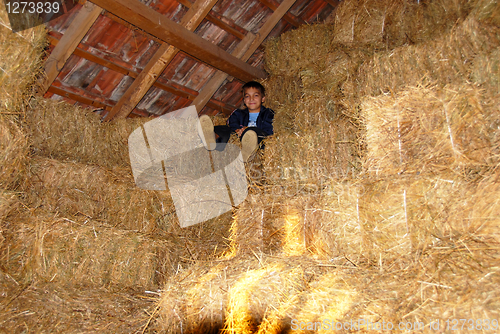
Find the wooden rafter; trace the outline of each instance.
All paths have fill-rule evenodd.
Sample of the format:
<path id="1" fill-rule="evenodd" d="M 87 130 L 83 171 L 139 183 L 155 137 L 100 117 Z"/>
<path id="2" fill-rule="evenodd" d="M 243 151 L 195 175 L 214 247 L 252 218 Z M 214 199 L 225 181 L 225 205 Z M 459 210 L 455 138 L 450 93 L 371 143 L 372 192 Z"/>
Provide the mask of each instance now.
<path id="1" fill-rule="evenodd" d="M 48 58 L 45 65 L 45 76 L 40 86 L 39 95 L 44 95 L 52 83 L 59 74 L 68 59 L 99 16 L 103 9 L 89 2 L 87 2 L 82 6 L 77 15 L 68 28 L 60 42 L 52 52 Z"/>
<path id="2" fill-rule="evenodd" d="M 229 53 L 185 28 L 167 18 L 158 12 L 137 0 L 91 0 L 96 4 L 122 18 L 141 29 L 182 50 L 194 57 L 241 80 L 246 81 L 258 78 L 264 78 L 268 75 L 262 70 L 255 68 L 233 56 Z"/>
<path id="3" fill-rule="evenodd" d="M 294 15 L 290 13 L 285 13 L 283 17 L 283 19 L 284 19 L 295 27 L 297 27 L 301 25 L 306 24 L 306 22 Z M 260 0 L 258 1 L 269 8 L 273 11 L 276 11 L 280 4 L 274 0 Z"/>
<path id="4" fill-rule="evenodd" d="M 246 34 L 246 31 L 244 34 L 245 29 L 238 27 L 240 30 L 237 29 L 218 18 L 216 13 L 212 10 L 206 15 L 206 19 L 219 27 L 224 30 L 240 39 L 243 39 Z M 192 1 L 186 0 L 179 0 L 177 1 L 187 8 L 191 8 L 193 5 Z M 237 25 L 233 23 L 234 27 L 235 26 Z"/>
<path id="5" fill-rule="evenodd" d="M 179 50 L 173 46 L 166 44 L 162 44 L 136 79 L 126 91 L 104 120 L 108 121 L 114 118 L 126 118 L 135 107 L 141 100 L 168 65 L 172 60 Z M 188 11 L 181 20 L 181 25 L 193 32 L 196 29 L 210 10 L 218 0 L 198 0 Z"/>
<path id="6" fill-rule="evenodd" d="M 76 91 L 69 91 L 64 88 L 61 82 L 55 80 L 53 84 L 48 88 L 47 94 L 55 94 L 68 99 L 90 106 L 101 109 L 109 111 L 114 106 L 114 102 L 108 99 L 104 99 L 96 96 L 84 96 L 84 93 L 81 89 L 72 88 Z M 154 115 L 146 111 L 138 109 L 134 109 L 134 114 L 147 117 Z M 87 94 L 89 92 L 85 92 Z"/>
<path id="7" fill-rule="evenodd" d="M 284 0 L 282 3 L 266 21 L 257 34 L 257 38 L 250 38 L 242 40 L 234 51 L 233 54 L 246 62 L 267 37 L 275 26 L 295 2 L 297 0 Z M 226 73 L 218 71 L 208 83 L 193 102 L 194 106 L 195 104 L 199 113 L 228 76 Z"/>
<path id="8" fill-rule="evenodd" d="M 112 106 L 111 104 L 86 97 L 76 93 L 67 91 L 62 88 L 55 85 L 49 87 L 47 92 L 55 94 L 60 96 L 65 97 L 84 104 L 97 108 L 101 108 L 106 110 L 110 110 Z"/>

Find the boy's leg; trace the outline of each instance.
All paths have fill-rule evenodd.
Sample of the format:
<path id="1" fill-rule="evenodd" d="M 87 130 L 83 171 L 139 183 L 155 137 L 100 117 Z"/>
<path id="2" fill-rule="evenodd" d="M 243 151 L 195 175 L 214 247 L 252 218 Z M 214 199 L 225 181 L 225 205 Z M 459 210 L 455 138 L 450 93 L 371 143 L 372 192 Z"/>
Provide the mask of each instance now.
<path id="1" fill-rule="evenodd" d="M 198 133 L 199 135 L 203 143 L 203 144 L 207 150 L 212 150 L 216 148 L 216 143 L 215 138 L 214 127 L 212 121 L 209 116 L 205 115 L 203 115 L 199 118 Z"/>
<path id="2" fill-rule="evenodd" d="M 242 149 L 242 154 L 244 162 L 247 162 L 248 160 L 258 148 L 260 143 L 267 135 L 264 131 L 259 128 L 255 127 L 249 127 L 243 132 L 241 137 Z"/>
<path id="3" fill-rule="evenodd" d="M 227 125 L 224 125 L 220 126 L 216 126 L 214 127 L 214 131 L 217 136 L 216 137 L 216 147 L 215 149 L 219 151 L 223 151 L 230 138 L 231 133 L 231 129 Z"/>
<path id="4" fill-rule="evenodd" d="M 255 132 L 257 134 L 258 144 L 260 144 L 263 139 L 269 135 L 264 131 L 261 129 L 257 127 L 249 127 L 245 129 L 246 130 L 242 133 L 242 137 L 243 139 L 243 135 L 248 131 L 251 130 Z"/>

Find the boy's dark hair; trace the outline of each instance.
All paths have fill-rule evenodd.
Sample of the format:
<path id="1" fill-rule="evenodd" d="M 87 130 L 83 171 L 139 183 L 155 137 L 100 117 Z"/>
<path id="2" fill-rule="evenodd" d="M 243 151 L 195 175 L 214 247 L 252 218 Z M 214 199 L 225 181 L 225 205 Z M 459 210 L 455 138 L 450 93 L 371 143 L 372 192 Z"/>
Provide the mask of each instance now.
<path id="1" fill-rule="evenodd" d="M 265 96 L 265 89 L 263 85 L 258 82 L 254 81 L 250 81 L 243 85 L 242 89 L 243 95 L 245 91 L 245 90 L 249 88 L 254 88 L 260 91 L 261 95 L 264 96 Z"/>

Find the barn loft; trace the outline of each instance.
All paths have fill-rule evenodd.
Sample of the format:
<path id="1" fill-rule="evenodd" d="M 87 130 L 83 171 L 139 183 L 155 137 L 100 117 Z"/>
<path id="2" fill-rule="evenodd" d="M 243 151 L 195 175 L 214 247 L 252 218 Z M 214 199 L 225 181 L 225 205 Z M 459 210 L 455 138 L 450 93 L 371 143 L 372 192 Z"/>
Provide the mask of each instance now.
<path id="1" fill-rule="evenodd" d="M 498 331 L 500 315 L 500 117 L 500 3 L 496 0 L 323 0 L 175 1 L 97 0 L 78 3 L 67 14 L 29 29 L 15 31 L 4 6 L 0 13 L 0 328 L 7 333 L 35 332 L 66 333 L 247 333 L 400 332 Z M 242 105 L 241 87 L 247 80 L 258 80 L 266 89 L 266 106 L 275 110 L 274 134 L 264 140 L 265 146 L 244 166 L 249 190 L 244 201 L 227 212 L 196 225 L 181 228 L 171 190 L 141 190 L 134 181 L 128 147 L 129 135 L 148 122 L 194 104 L 199 115 L 208 115 L 215 124 L 224 124 L 232 110 Z M 32 17 L 18 16 L 27 23 Z"/>

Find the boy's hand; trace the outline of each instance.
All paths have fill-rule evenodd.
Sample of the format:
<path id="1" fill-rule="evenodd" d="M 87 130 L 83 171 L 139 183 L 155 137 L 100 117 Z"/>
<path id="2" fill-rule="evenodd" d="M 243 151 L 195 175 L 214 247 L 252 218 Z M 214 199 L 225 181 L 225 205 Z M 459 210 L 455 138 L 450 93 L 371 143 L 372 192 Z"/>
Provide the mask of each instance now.
<path id="1" fill-rule="evenodd" d="M 245 127 L 247 126 L 243 127 L 239 129 L 235 130 L 236 133 L 240 138 L 242 134 L 247 127 Z"/>

